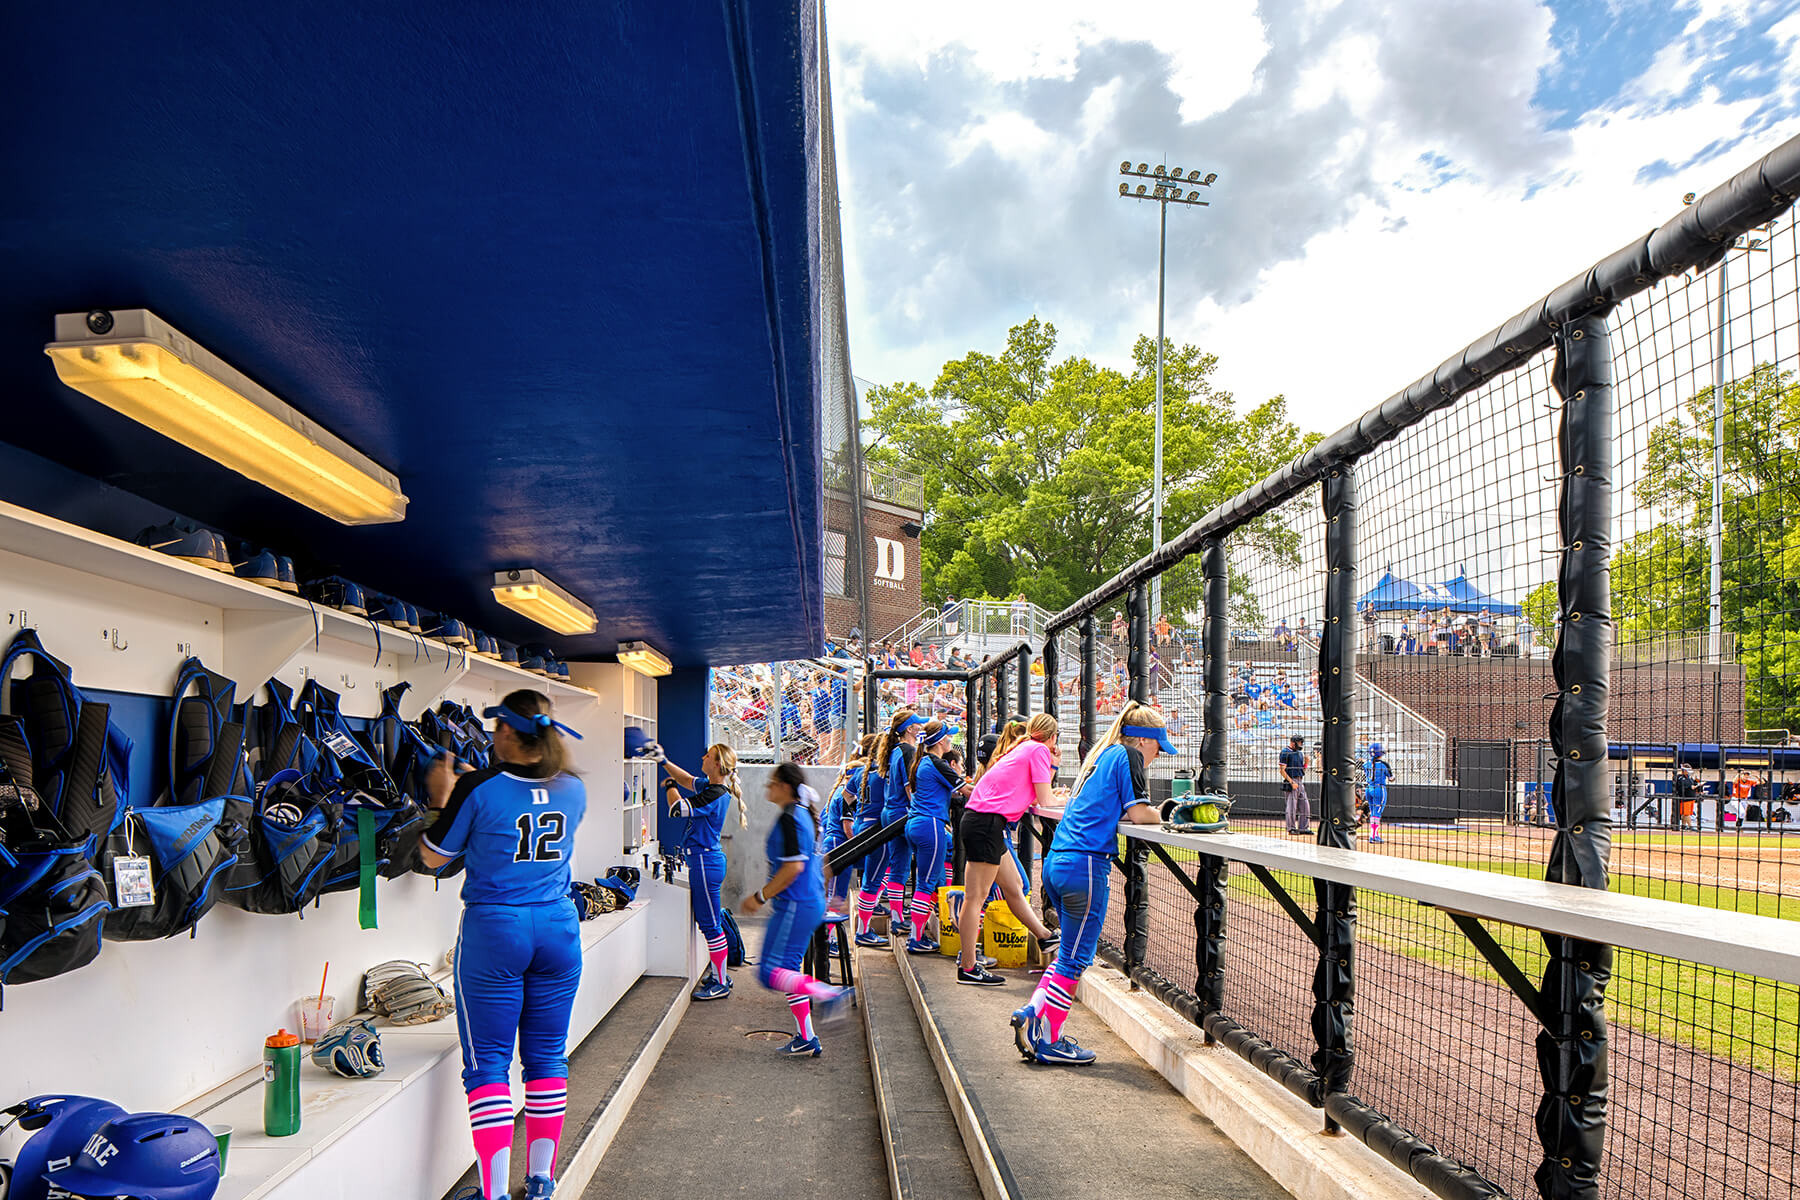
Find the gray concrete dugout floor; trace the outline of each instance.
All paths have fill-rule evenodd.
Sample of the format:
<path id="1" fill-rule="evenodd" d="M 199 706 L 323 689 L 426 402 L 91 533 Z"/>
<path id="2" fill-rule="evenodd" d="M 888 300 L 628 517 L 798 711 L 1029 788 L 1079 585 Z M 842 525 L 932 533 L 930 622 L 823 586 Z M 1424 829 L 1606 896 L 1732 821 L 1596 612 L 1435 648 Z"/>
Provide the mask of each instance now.
<path id="1" fill-rule="evenodd" d="M 818 1196 L 854 1198 L 887 1196 L 889 1184 L 861 1015 L 819 1030 L 826 1051 L 821 1058 L 784 1059 L 775 1052 L 794 1032 L 785 998 L 758 985 L 751 965 L 734 971 L 735 991 L 729 1000 L 692 1004 L 584 1194 L 590 1200 L 635 1200 L 660 1196 L 727 1196 L 781 1200 Z M 761 947 L 762 923 L 745 921 L 746 949 L 753 958 Z"/>

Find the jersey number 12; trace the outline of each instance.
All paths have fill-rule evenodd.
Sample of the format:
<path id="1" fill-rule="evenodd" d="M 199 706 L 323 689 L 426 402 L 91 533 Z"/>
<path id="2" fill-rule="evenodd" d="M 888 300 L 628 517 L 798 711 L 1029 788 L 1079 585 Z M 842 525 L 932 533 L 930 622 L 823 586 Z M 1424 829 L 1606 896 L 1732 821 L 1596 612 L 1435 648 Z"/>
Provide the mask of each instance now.
<path id="1" fill-rule="evenodd" d="M 563 838 L 566 826 L 566 817 L 561 811 L 549 811 L 536 814 L 527 813 L 519 816 L 516 822 L 519 837 L 514 862 L 553 862 L 562 860 L 562 852 L 553 845 Z"/>

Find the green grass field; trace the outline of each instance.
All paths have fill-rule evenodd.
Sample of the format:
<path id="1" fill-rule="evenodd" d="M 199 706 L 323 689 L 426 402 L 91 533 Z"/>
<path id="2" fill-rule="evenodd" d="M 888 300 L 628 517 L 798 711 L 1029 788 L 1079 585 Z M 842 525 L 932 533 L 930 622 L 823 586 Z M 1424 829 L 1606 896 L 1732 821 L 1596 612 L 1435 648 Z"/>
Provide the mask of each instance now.
<path id="1" fill-rule="evenodd" d="M 1606 996 L 1609 1021 L 1786 1079 L 1800 1078 L 1800 987 L 1636 951 L 1621 950 L 1614 953 L 1614 974 Z M 1358 939 L 1365 943 L 1437 968 L 1505 986 L 1444 913 L 1411 900 L 1364 890 L 1359 893 Z M 1614 874 L 1612 891 L 1719 908 L 1719 889 Z M 1485 921 L 1491 935 L 1533 981 L 1541 977 L 1545 958 L 1542 934 L 1522 927 Z M 1229 885 L 1235 899 L 1279 912 L 1274 901 L 1252 875 L 1234 871 Z M 1758 910 L 1763 915 L 1800 921 L 1800 899 L 1764 896 Z M 1277 873 L 1307 912 L 1313 907 L 1308 879 Z M 1497 873 L 1531 876 L 1542 870 L 1529 864 L 1505 863 L 1487 867 Z M 1196 857 L 1189 853 L 1176 852 L 1177 861 Z"/>

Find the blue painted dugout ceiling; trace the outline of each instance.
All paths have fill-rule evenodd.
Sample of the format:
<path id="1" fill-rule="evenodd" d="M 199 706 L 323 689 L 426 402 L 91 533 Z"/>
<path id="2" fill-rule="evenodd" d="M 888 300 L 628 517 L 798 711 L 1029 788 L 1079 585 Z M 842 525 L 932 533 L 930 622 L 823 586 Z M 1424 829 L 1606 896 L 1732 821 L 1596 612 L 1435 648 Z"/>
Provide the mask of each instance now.
<path id="1" fill-rule="evenodd" d="M 158 12 L 110 1 L 13 10 L 0 54 L 8 187 L 0 191 L 0 357 L 8 387 L 4 441 L 96 482 L 88 495 L 55 468 L 5 471 L 4 498 L 47 511 L 70 508 L 126 537 L 144 522 L 135 497 L 460 618 L 509 640 L 546 640 L 568 657 L 591 657 L 641 637 L 685 664 L 816 653 L 822 631 L 816 313 L 817 104 L 811 8 L 738 2 L 381 5 L 193 2 Z M 404 524 L 348 529 L 299 507 L 61 386 L 42 350 L 57 311 L 147 307 L 398 475 L 412 503 Z M 600 613 L 597 635 L 560 639 L 497 606 L 489 592 L 493 572 L 516 565 L 540 568 Z"/>

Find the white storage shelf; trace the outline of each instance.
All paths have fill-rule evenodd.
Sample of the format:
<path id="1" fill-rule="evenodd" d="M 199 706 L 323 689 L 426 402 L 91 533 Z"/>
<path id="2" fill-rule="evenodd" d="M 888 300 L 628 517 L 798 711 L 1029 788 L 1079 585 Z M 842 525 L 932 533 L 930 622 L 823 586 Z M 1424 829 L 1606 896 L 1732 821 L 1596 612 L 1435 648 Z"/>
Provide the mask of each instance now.
<path id="1" fill-rule="evenodd" d="M 381 689 L 405 679 L 412 685 L 402 703 L 403 716 L 414 717 L 469 675 L 497 690 L 530 687 L 556 698 L 593 701 L 596 693 L 328 607 L 0 502 L 0 638 L 28 625 L 38 627 L 50 651 L 69 663 L 78 685 L 158 696 L 168 692 L 182 657 L 192 653 L 238 683 L 240 699 L 252 694 L 272 677 L 286 674 L 304 652 L 337 642 L 339 652 L 364 651 L 368 664 L 321 677 L 321 683 L 343 693 L 343 710 L 352 717 L 377 716 Z"/>

